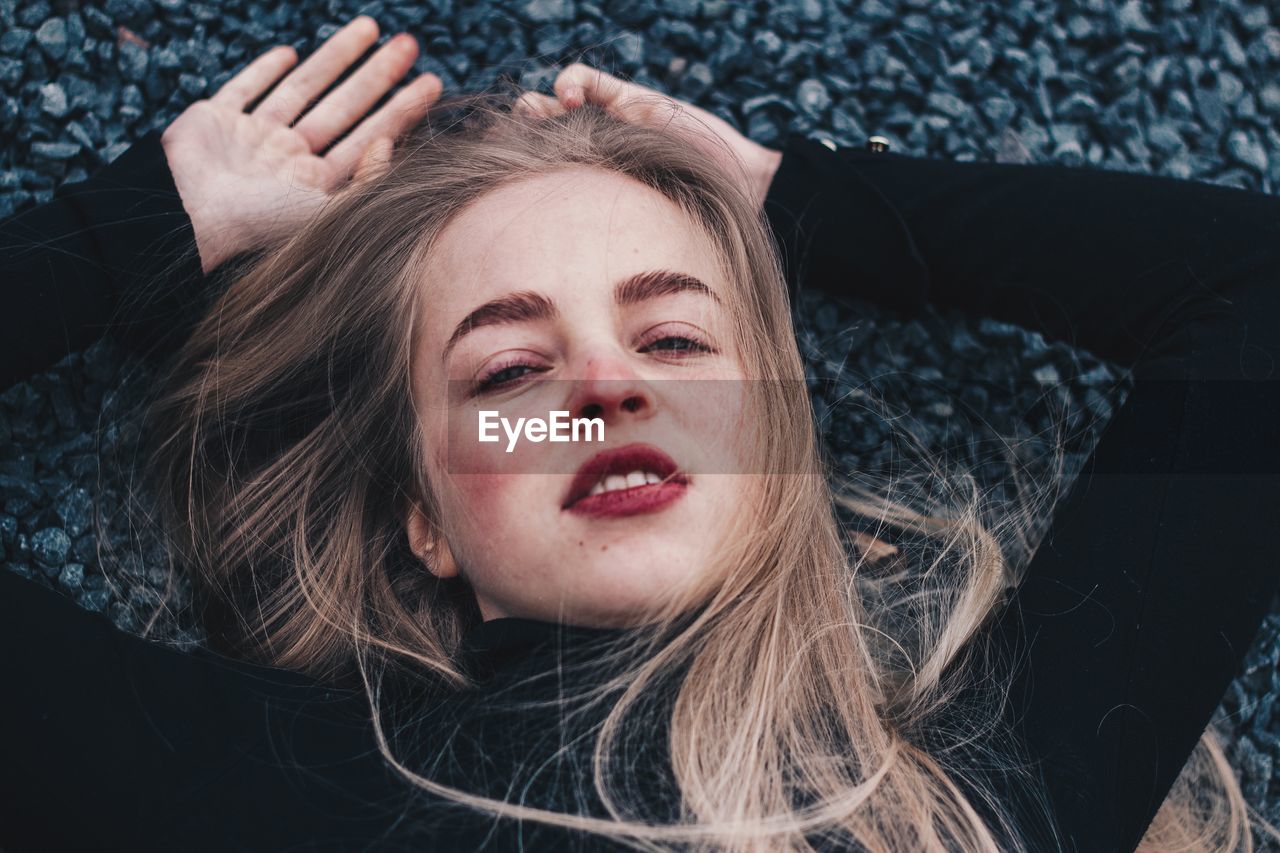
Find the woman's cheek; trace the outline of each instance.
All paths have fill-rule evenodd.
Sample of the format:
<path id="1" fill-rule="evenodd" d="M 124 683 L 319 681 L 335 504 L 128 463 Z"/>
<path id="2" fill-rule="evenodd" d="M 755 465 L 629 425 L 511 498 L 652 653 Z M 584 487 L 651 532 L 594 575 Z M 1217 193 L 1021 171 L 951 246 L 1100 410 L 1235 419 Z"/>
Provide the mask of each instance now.
<path id="1" fill-rule="evenodd" d="M 672 390 L 678 419 L 672 427 L 685 433 L 678 437 L 681 443 L 694 447 L 693 457 L 685 462 L 693 473 L 734 474 L 743 472 L 743 455 L 740 451 L 744 432 L 758 428 L 745 414 L 746 379 L 709 379 L 676 382 Z"/>
<path id="2" fill-rule="evenodd" d="M 510 488 L 511 475 L 501 474 L 456 474 L 451 477 L 459 506 L 469 518 L 473 518 L 481 524 L 488 524 L 500 519 L 507 492 Z"/>
<path id="3" fill-rule="evenodd" d="M 450 477 L 453 507 L 446 508 L 446 512 L 467 529 L 475 545 L 465 550 L 514 548 L 516 553 L 533 542 L 537 534 L 546 530 L 544 502 L 554 499 L 545 494 L 550 487 L 543 482 L 551 478 L 504 472 L 455 474 Z"/>

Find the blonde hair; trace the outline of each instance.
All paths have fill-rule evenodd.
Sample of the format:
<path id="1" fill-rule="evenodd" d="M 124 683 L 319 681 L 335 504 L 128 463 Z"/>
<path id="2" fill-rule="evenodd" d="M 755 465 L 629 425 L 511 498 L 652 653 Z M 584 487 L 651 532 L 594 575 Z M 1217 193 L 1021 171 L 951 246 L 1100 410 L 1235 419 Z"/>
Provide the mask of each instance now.
<path id="1" fill-rule="evenodd" d="M 926 747 L 948 704 L 966 687 L 994 671 L 975 638 L 1018 581 L 1016 569 L 1034 548 L 1033 518 L 1048 492 L 1034 491 L 1014 510 L 989 519 L 973 477 L 926 458 L 920 471 L 887 479 L 830 470 L 821 455 L 776 246 L 745 185 L 671 132 L 625 123 L 590 105 L 550 120 L 521 115 L 484 94 L 442 103 L 408 135 L 384 175 L 353 187 L 242 270 L 179 350 L 145 415 L 153 445 L 145 468 L 171 550 L 192 573 L 211 645 L 252 659 L 366 687 L 385 758 L 419 787 L 494 814 L 582 829 L 647 849 L 804 850 L 832 841 L 875 851 L 1023 848 L 1017 819 L 952 756 Z M 629 651 L 613 655 L 602 695 L 617 695 L 595 735 L 593 784 L 614 817 L 604 819 L 493 799 L 440 784 L 396 759 L 378 707 L 379 675 L 392 667 L 425 674 L 447 691 L 471 684 L 454 655 L 480 616 L 464 580 L 435 578 L 408 551 L 403 523 L 410 500 L 435 516 L 410 381 L 418 287 L 435 241 L 452 218 L 484 194 L 511 181 L 575 165 L 611 170 L 664 194 L 705 229 L 737 290 L 730 306 L 754 388 L 762 489 L 719 555 L 722 583 L 675 603 L 651 629 L 629 633 Z M 1243 799 L 1216 743 L 1207 735 L 1143 842 L 1143 850 L 1252 849 Z M 681 672 L 666 725 L 681 820 L 664 825 L 638 818 L 626 779 L 611 771 L 610 752 L 631 736 L 650 688 Z M 899 533 L 903 558 L 885 571 L 860 550 L 851 559 L 836 505 Z M 985 717 L 966 720 L 968 734 L 997 727 L 998 700 Z"/>

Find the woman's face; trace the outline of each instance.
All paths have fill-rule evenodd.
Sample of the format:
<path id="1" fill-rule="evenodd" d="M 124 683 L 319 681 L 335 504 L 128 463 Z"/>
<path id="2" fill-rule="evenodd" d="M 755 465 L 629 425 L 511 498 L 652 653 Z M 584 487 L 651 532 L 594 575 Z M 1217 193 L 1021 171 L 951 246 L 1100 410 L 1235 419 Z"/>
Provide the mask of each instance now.
<path id="1" fill-rule="evenodd" d="M 508 185 L 486 194 L 450 222 L 433 249 L 432 262 L 423 282 L 414 358 L 414 394 L 427 445 L 428 473 L 440 511 L 440 539 L 418 509 L 407 520 L 410 543 L 433 572 L 446 577 L 460 572 L 472 588 L 484 619 L 517 616 L 592 625 L 633 625 L 643 610 L 686 586 L 716 582 L 706 574 L 730 524 L 747 506 L 743 369 L 727 310 L 734 296 L 709 237 L 668 198 L 630 178 L 603 170 L 575 167 Z M 573 418 L 599 419 L 603 426 L 578 431 L 578 440 L 551 441 L 517 427 L 520 418 L 552 422 L 558 410 L 571 440 Z M 482 423 L 488 423 L 491 441 L 480 441 Z"/>

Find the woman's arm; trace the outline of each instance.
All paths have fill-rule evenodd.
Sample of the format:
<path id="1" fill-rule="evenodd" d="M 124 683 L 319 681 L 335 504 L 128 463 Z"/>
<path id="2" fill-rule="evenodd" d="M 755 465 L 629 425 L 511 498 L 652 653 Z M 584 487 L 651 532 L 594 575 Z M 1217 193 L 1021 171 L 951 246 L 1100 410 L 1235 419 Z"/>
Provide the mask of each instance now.
<path id="1" fill-rule="evenodd" d="M 204 279 L 225 261 L 304 221 L 333 194 L 378 167 L 388 154 L 389 143 L 421 117 L 440 94 L 439 77 L 422 74 L 371 115 L 364 114 L 408 71 L 417 56 L 416 42 L 405 34 L 390 40 L 333 91 L 312 103 L 379 38 L 374 20 L 361 15 L 331 37 L 296 70 L 289 71 L 298 58 L 291 48 L 275 48 L 261 55 L 225 83 L 211 98 L 195 102 L 164 130 L 151 130 L 116 160 L 86 180 L 60 188 L 50 202 L 0 221 L 0 281 L 6 289 L 6 310 L 0 324 L 0 387 L 7 387 L 77 351 L 111 329 L 126 347 L 138 352 L 177 342 L 198 316 Z"/>
<path id="2" fill-rule="evenodd" d="M 117 159 L 86 180 L 61 187 L 50 201 L 0 221 L 0 279 L 5 289 L 5 311 L 0 313 L 0 387 L 7 387 L 83 348 L 112 327 L 128 347 L 151 342 L 165 330 L 166 319 L 195 297 L 201 282 L 201 270 L 191 225 L 164 160 L 159 130 L 151 130 Z M 134 316 L 123 318 L 112 313 L 123 300 L 134 300 L 146 289 L 156 296 Z M 154 281 L 165 272 L 163 282 L 156 286 Z"/>
<path id="3" fill-rule="evenodd" d="M 1280 515 L 1280 429 L 1272 413 L 1280 409 L 1280 198 L 1194 182 L 1082 168 L 963 163 L 853 150 L 837 152 L 810 140 L 789 141 L 769 202 L 777 228 L 804 251 L 787 258 L 793 284 L 818 287 L 831 295 L 877 299 L 906 281 L 906 304 L 927 302 L 1013 322 L 1085 348 L 1131 369 L 1135 383 L 1070 492 L 1056 507 L 1052 528 L 1030 564 L 1014 599 L 990 633 L 1025 663 L 1014 680 L 1007 720 L 1022 734 L 1049 793 L 1067 850 L 1130 850 L 1137 844 L 1211 718 L 1273 600 L 1278 581 L 1272 532 Z M 795 212 L 806 214 L 801 229 L 792 226 Z M 1010 779 L 1010 797 L 1026 784 Z"/>
<path id="4" fill-rule="evenodd" d="M 860 297 L 913 311 L 927 303 L 1014 323 L 1084 348 L 1099 356 L 1130 367 L 1175 312 L 1223 302 L 1222 294 L 1246 279 L 1274 273 L 1280 239 L 1280 198 L 1192 181 L 1087 168 L 946 161 L 852 148 L 833 150 L 812 138 L 790 138 L 764 207 L 787 253 L 786 266 L 792 285 L 819 289 L 834 297 Z M 1247 349 L 1266 345 L 1264 338 L 1253 337 Z"/>
<path id="5" fill-rule="evenodd" d="M 407 788 L 381 760 L 369 721 L 367 700 L 360 692 L 334 689 L 293 672 L 243 663 L 203 650 L 187 654 L 119 631 L 103 616 L 79 608 L 67 598 L 0 569 L 0 627 L 6 639 L 0 661 L 0 756 L 0 845 L 7 849 L 118 849 L 281 850 L 305 843 L 319 850 L 344 850 L 393 830 L 408 805 Z"/>

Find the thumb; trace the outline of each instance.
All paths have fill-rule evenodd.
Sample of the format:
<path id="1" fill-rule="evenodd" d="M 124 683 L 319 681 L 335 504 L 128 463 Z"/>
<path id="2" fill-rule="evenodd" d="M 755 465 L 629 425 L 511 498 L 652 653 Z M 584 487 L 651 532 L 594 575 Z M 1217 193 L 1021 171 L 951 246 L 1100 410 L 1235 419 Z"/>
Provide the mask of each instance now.
<path id="1" fill-rule="evenodd" d="M 361 182 L 378 177 L 386 171 L 390 163 L 393 146 L 393 140 L 388 137 L 378 137 L 373 140 L 366 149 L 357 165 L 354 176 L 354 181 Z"/>

